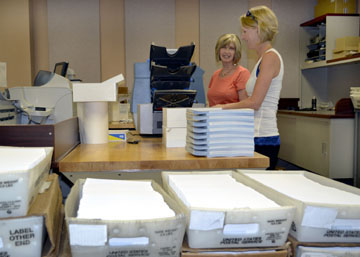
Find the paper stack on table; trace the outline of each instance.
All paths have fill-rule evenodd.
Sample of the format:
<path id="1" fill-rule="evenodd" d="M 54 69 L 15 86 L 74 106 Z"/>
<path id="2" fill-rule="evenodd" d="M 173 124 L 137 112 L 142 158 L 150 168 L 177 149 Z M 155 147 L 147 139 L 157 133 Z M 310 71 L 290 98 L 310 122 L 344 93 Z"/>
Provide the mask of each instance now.
<path id="1" fill-rule="evenodd" d="M 354 205 L 360 205 L 360 196 L 353 193 L 347 192 L 334 187 L 326 186 L 307 178 L 301 174 L 265 174 L 261 173 L 257 174 L 246 174 L 251 178 L 256 180 L 267 186 L 272 188 L 288 196 L 301 201 L 306 202 L 325 204 Z"/>
<path id="2" fill-rule="evenodd" d="M 78 218 L 89 219 L 116 220 L 138 220 L 174 217 L 175 215 L 174 211 L 166 204 L 161 194 L 157 192 L 153 189 L 150 181 L 135 181 L 117 180 L 95 179 L 86 179 L 83 189 L 78 211 Z"/>
<path id="3" fill-rule="evenodd" d="M 254 111 L 251 109 L 224 110 L 216 108 L 195 108 L 187 110 L 187 135 L 186 150 L 192 154 L 198 156 L 216 157 L 237 156 L 254 156 Z"/>
<path id="4" fill-rule="evenodd" d="M 243 184 L 238 182 L 228 174 L 205 174 L 187 175 L 181 174 L 183 175 L 169 175 L 169 184 L 171 187 L 186 206 L 194 208 L 202 208 L 217 209 L 221 210 L 226 209 L 248 208 L 252 209 L 259 208 L 268 208 L 279 207 L 279 205 L 273 201 L 251 188 Z"/>

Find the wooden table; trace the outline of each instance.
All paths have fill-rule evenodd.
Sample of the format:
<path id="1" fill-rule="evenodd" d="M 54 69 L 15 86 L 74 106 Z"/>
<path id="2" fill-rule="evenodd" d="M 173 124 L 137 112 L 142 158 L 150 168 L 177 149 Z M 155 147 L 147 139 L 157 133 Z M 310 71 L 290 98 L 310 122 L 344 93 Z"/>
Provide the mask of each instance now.
<path id="1" fill-rule="evenodd" d="M 242 169 L 256 168 L 263 169 L 269 166 L 269 158 L 255 152 L 253 157 L 219 157 L 215 158 L 197 157 L 190 154 L 183 148 L 179 147 L 175 148 L 166 148 L 162 143 L 162 138 L 146 137 L 140 137 L 140 142 L 137 144 L 131 144 L 124 142 L 111 142 L 107 144 L 99 144 L 95 145 L 85 144 L 80 144 L 71 152 L 59 162 L 59 171 L 72 181 L 74 181 L 78 178 L 93 177 L 99 178 L 142 179 L 153 179 L 161 183 L 161 171 L 166 170 L 211 170 L 244 168 Z"/>

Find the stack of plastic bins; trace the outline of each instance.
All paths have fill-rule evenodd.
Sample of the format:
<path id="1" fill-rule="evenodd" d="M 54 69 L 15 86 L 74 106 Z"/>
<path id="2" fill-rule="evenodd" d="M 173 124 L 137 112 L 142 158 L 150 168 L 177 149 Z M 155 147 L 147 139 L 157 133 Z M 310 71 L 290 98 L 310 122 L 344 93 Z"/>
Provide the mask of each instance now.
<path id="1" fill-rule="evenodd" d="M 162 130 L 162 126 L 160 126 L 162 119 L 162 108 L 191 107 L 196 96 L 196 90 L 190 90 L 191 78 L 197 67 L 195 63 L 191 63 L 191 59 L 195 48 L 194 44 L 180 47 L 176 50 L 151 44 L 150 49 L 150 77 L 151 99 L 153 106 L 153 131 L 154 134 L 161 134 Z"/>
<path id="2" fill-rule="evenodd" d="M 343 255 L 338 255 L 338 247 L 341 247 L 340 251 L 348 252 L 349 256 L 359 256 L 353 253 L 359 250 L 353 247 L 360 247 L 360 189 L 305 171 L 268 171 L 238 170 L 241 177 L 249 183 L 252 187 L 269 196 L 275 197 L 280 201 L 288 205 L 292 205 L 296 207 L 296 214 L 290 231 L 289 240 L 292 244 L 293 251 L 295 255 L 300 252 L 315 256 L 322 254 L 321 256 L 345 256 Z"/>

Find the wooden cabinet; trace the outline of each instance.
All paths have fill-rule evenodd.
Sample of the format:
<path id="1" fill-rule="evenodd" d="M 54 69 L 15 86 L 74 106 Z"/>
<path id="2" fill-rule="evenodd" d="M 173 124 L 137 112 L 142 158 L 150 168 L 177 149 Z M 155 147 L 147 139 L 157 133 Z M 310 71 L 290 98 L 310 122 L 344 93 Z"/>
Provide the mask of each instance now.
<path id="1" fill-rule="evenodd" d="M 353 169 L 354 129 L 354 119 L 350 118 L 320 118 L 316 117 L 287 114 L 282 114 L 281 111 L 278 115 L 278 124 L 281 140 L 279 158 L 311 171 L 315 172 L 321 175 L 332 178 L 353 178 Z"/>

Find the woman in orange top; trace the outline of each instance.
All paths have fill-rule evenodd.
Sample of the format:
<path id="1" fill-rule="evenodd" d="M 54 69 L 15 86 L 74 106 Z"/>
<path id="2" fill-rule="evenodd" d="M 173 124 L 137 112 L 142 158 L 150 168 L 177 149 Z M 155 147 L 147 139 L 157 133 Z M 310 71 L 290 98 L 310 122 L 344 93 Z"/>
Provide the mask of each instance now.
<path id="1" fill-rule="evenodd" d="M 209 84 L 209 87 L 207 95 L 210 107 L 219 104 L 224 104 L 238 102 L 248 97 L 245 89 L 246 83 L 250 76 L 250 72 L 245 68 L 238 64 L 241 57 L 241 43 L 239 37 L 234 34 L 225 34 L 220 36 L 215 47 L 215 53 L 216 61 L 222 63 L 222 68 L 214 72 Z"/>

